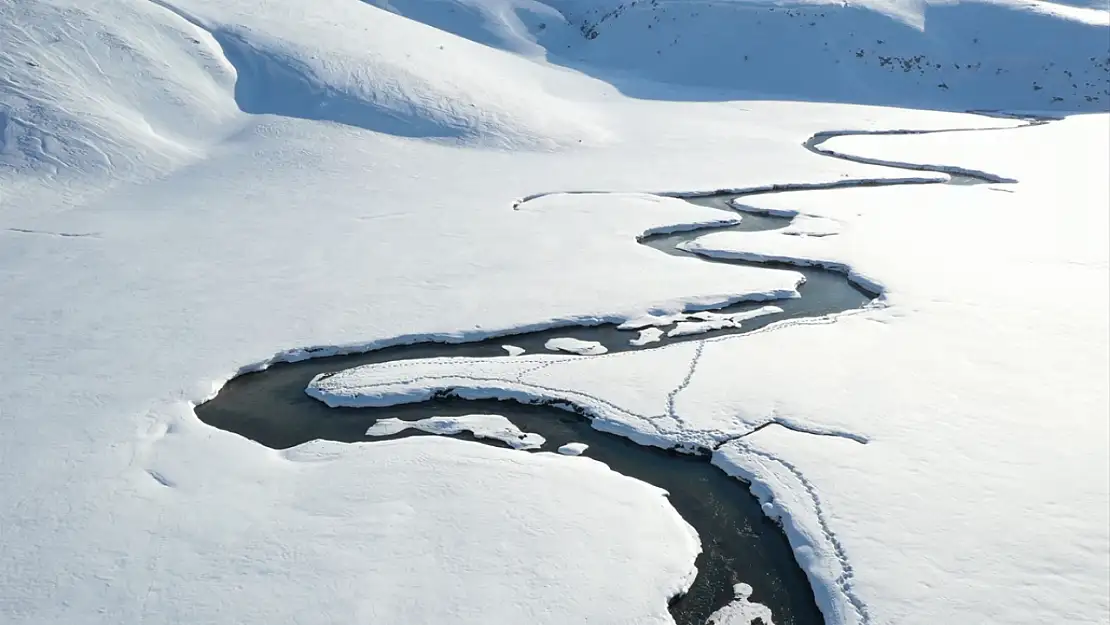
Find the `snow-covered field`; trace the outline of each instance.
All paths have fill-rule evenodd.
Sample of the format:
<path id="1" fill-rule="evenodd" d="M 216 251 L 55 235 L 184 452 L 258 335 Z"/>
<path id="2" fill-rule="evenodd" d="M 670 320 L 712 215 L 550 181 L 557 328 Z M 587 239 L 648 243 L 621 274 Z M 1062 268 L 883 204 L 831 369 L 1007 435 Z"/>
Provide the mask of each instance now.
<path id="1" fill-rule="evenodd" d="M 1019 182 L 803 191 L 747 198 L 756 209 L 799 214 L 790 230 L 707 234 L 688 245 L 700 254 L 768 257 L 840 265 L 883 291 L 877 306 L 812 323 L 785 323 L 748 335 L 588 356 L 542 353 L 359 369 L 328 378 L 359 402 L 371 378 L 378 403 L 411 398 L 443 386 L 425 368 L 462 380 L 484 367 L 482 393 L 558 394 L 601 415 L 600 424 L 649 444 L 719 445 L 713 461 L 748 481 L 785 528 L 830 623 L 1105 623 L 1110 615 L 1110 430 L 1110 310 L 1110 135 L 1106 4 L 1038 2 L 608 2 L 484 0 L 284 0 L 42 0 L 0 3 L 0 349 L 8 356 L 0 368 L 0 616 L 5 623 L 670 623 L 665 601 L 689 585 L 699 543 L 661 493 L 588 459 L 427 437 L 353 444 L 314 442 L 281 453 L 200 423 L 192 410 L 239 371 L 290 358 L 428 339 L 459 341 L 539 327 L 625 320 L 795 292 L 797 273 L 669 256 L 635 242 L 645 232 L 719 221 L 723 213 L 652 193 L 907 177 L 910 172 L 819 156 L 800 144 L 821 131 L 1014 127 L 1018 122 L 956 112 L 976 108 L 1086 113 L 1039 127 L 910 136 L 834 137 L 823 148 L 885 161 L 943 165 L 993 173 Z M 760 610 L 741 601 L 717 615 L 730 624 Z M 515 437 L 502 424 L 470 422 L 452 427 Z"/>

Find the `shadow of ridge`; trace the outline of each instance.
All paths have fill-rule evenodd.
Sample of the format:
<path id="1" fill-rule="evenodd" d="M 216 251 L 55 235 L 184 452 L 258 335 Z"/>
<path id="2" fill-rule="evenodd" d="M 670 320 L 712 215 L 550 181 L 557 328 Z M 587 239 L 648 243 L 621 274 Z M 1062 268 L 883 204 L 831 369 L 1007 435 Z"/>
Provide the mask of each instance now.
<path id="1" fill-rule="evenodd" d="M 778 100 L 888 106 L 916 109 L 961 112 L 971 109 L 1043 110 L 1070 113 L 1110 110 L 1110 61 L 1104 27 L 995 4 L 975 3 L 925 6 L 925 30 L 864 7 L 833 5 L 773 6 L 753 1 L 662 3 L 657 0 L 610 0 L 600 7 L 577 0 L 549 0 L 543 5 L 512 5 L 512 18 L 526 29 L 520 34 L 461 0 L 404 0 L 391 3 L 393 12 L 478 43 L 508 51 L 539 45 L 546 53 L 546 60 L 604 81 L 632 98 L 679 101 Z M 1050 50 L 1049 56 L 1032 50 Z"/>
<path id="2" fill-rule="evenodd" d="M 434 119 L 405 112 L 403 105 L 393 108 L 373 100 L 337 89 L 313 78 L 308 67 L 299 67 L 296 59 L 283 57 L 251 45 L 246 39 L 234 33 L 216 30 L 211 33 L 237 72 L 234 94 L 237 105 L 247 114 L 274 115 L 317 121 L 327 121 L 392 135 L 404 137 L 458 139 L 474 133 L 475 129 L 457 119 L 448 118 Z"/>

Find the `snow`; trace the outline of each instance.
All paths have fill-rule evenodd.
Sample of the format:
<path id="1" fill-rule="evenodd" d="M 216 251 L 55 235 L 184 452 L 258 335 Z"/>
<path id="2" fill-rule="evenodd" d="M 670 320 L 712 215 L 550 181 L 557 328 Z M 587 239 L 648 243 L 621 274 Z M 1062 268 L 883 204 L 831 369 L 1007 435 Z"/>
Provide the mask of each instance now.
<path id="1" fill-rule="evenodd" d="M 501 415 L 473 414 L 454 417 L 448 416 L 439 416 L 410 421 L 393 418 L 379 420 L 366 431 L 367 436 L 391 436 L 410 428 L 433 434 L 449 436 L 468 431 L 476 437 L 498 440 L 515 449 L 539 449 L 545 442 L 544 437 L 534 433 L 524 433 L 507 419 Z"/>
<path id="2" fill-rule="evenodd" d="M 162 536 L 157 537 L 160 572 L 185 569 L 209 579 L 214 590 L 227 585 L 248 608 L 228 605 L 222 596 L 189 595 L 188 620 L 219 623 L 230 610 L 247 610 L 277 622 L 320 621 L 319 613 L 349 622 L 403 615 L 421 622 L 561 624 L 595 617 L 611 623 L 669 623 L 664 596 L 682 591 L 691 579 L 699 545 L 693 532 L 671 507 L 664 493 L 588 459 L 570 460 L 556 454 L 530 454 L 437 436 L 350 445 L 318 441 L 244 465 L 257 480 L 281 479 L 284 492 L 268 489 L 265 495 L 238 480 L 221 488 L 217 476 L 186 456 L 163 460 L 160 469 L 179 474 L 174 489 L 151 490 L 147 495 L 169 500 L 171 494 L 184 489 L 199 507 L 163 518 Z M 140 588 L 153 587 L 146 608 L 158 619 L 180 618 L 171 601 L 177 588 L 147 578 Z M 210 535 L 203 521 L 218 508 L 225 517 L 223 533 Z M 612 562 L 582 569 L 580 562 L 594 560 L 600 547 Z M 643 570 L 636 585 L 626 583 L 627 566 Z M 618 521 L 630 513 L 638 515 L 634 528 Z M 283 508 L 283 522 L 273 522 L 274 508 Z M 559 580 L 547 586 L 530 583 L 537 578 Z M 568 600 L 566 579 L 571 585 L 578 594 Z M 204 547 L 203 555 L 189 550 L 189 546 Z M 203 474 L 190 479 L 185 469 Z M 319 595 L 333 583 L 339 587 Z"/>
<path id="3" fill-rule="evenodd" d="M 627 320 L 619 325 L 617 329 L 624 330 L 635 330 L 645 328 L 650 329 L 660 326 L 668 326 L 680 321 L 688 319 L 689 315 L 685 313 L 673 313 L 669 314 L 650 314 L 637 317 Z"/>
<path id="4" fill-rule="evenodd" d="M 642 346 L 657 342 L 659 342 L 664 333 L 663 331 L 656 327 L 649 327 L 640 330 L 637 337 L 630 339 L 629 344 L 635 346 Z"/>
<path id="5" fill-rule="evenodd" d="M 797 274 L 669 256 L 636 243 L 645 233 L 722 222 L 722 212 L 657 195 L 778 185 L 843 186 L 844 181 L 908 177 L 908 172 L 817 156 L 798 145 L 818 131 L 981 127 L 1014 123 L 953 112 L 971 108 L 1106 111 L 1106 10 L 1041 2 L 876 2 L 843 4 L 643 3 L 602 21 L 615 2 L 391 2 L 389 10 L 359 1 L 45 0 L 0 5 L 0 214 L 0 421 L 6 434 L 0 445 L 0 620 L 6 623 L 256 622 L 669 623 L 665 600 L 689 585 L 698 544 L 661 493 L 591 461 L 499 449 L 436 437 L 349 444 L 318 441 L 280 452 L 199 423 L 192 409 L 235 375 L 282 361 L 424 341 L 461 342 L 532 329 L 668 318 L 729 303 L 796 296 Z M 1103 622 L 1107 611 L 1107 366 L 1106 115 L 1099 114 L 1017 131 L 829 139 L 826 147 L 878 159 L 943 164 L 999 173 L 1019 184 L 798 192 L 746 198 L 744 203 L 837 222 L 835 237 L 750 233 L 699 239 L 708 251 L 836 262 L 883 287 L 882 305 L 832 319 L 777 323 L 750 335 L 583 358 L 557 354 L 391 364 L 334 378 L 327 400 L 397 403 L 455 384 L 463 395 L 562 400 L 589 410 L 599 426 L 647 444 L 719 446 L 715 462 L 750 479 L 795 543 L 830 623 Z"/>
<path id="6" fill-rule="evenodd" d="M 783 231 L 765 231 L 769 236 L 759 236 L 762 232 L 749 233 L 729 232 L 712 233 L 680 244 L 679 248 L 703 257 L 754 262 L 767 262 L 807 267 L 814 266 L 845 274 L 849 281 L 868 292 L 883 295 L 885 288 L 876 278 L 864 274 L 843 262 L 829 259 L 820 255 L 821 247 L 804 240 L 797 243 L 782 243 L 784 235 L 807 239 Z M 792 249 L 801 249 L 809 251 L 795 254 L 785 252 Z M 758 247 L 760 243 L 769 244 L 762 248 Z"/>
<path id="7" fill-rule="evenodd" d="M 502 345 L 502 347 L 506 352 L 510 356 L 518 356 L 525 353 L 524 349 L 520 347 L 512 345 Z"/>
<path id="8" fill-rule="evenodd" d="M 839 222 L 829 218 L 806 215 L 798 215 L 792 219 L 791 223 L 785 228 L 781 230 L 781 234 L 809 237 L 816 237 L 831 236 L 839 233 L 841 229 Z"/>
<path id="9" fill-rule="evenodd" d="M 734 587 L 736 597 L 734 601 L 723 607 L 709 617 L 706 625 L 750 625 L 758 619 L 765 625 L 774 625 L 773 616 L 770 610 L 760 604 L 748 601 L 753 590 L 748 584 L 738 583 Z"/>
<path id="10" fill-rule="evenodd" d="M 558 351 L 571 353 L 581 355 L 598 355 L 606 353 L 609 350 L 599 342 L 576 339 L 571 337 L 560 337 L 550 339 L 545 342 L 545 348 L 552 351 Z"/>
<path id="11" fill-rule="evenodd" d="M 762 316 L 784 312 L 780 307 L 768 305 L 754 310 L 734 313 L 718 313 L 710 311 L 702 311 L 691 313 L 650 314 L 630 319 L 618 325 L 618 329 L 627 330 L 640 329 L 640 336 L 630 341 L 631 345 L 642 345 L 658 341 L 663 334 L 657 327 L 675 325 L 666 335 L 670 337 L 693 335 L 728 328 L 740 328 L 743 321 Z M 707 235 L 692 242 L 678 245 L 682 249 L 711 256 L 719 255 L 725 258 L 736 258 L 738 255 L 707 249 L 703 250 L 701 244 L 703 239 L 708 239 L 716 235 Z M 795 284 L 801 284 L 804 279 L 800 274 L 791 274 L 797 276 Z M 791 293 L 790 297 L 796 297 L 798 293 Z"/>
<path id="12" fill-rule="evenodd" d="M 560 454 L 568 456 L 578 456 L 585 452 L 588 448 L 587 444 L 575 442 L 571 442 L 563 445 L 556 450 Z"/>

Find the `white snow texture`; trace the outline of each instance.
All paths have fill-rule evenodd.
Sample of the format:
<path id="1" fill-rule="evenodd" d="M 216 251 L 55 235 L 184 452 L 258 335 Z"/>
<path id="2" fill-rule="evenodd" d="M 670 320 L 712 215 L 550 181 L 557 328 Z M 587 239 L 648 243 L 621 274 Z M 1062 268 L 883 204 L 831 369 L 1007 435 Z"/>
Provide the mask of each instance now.
<path id="1" fill-rule="evenodd" d="M 306 392 L 332 406 L 391 406 L 450 392 L 460 397 L 555 402 L 584 411 L 595 427 L 649 445 L 705 449 L 719 468 L 742 478 L 784 530 L 829 625 L 1106 624 L 1110 597 L 1110 219 L 1109 12 L 1103 0 L 737 0 L 691 3 L 607 0 L 39 0 L 0 3 L 0 352 L 0 555 L 0 622 L 7 624 L 366 623 L 671 625 L 667 601 L 692 585 L 700 541 L 661 491 L 585 458 L 434 437 L 373 440 L 406 426 L 441 434 L 466 431 L 530 449 L 542 442 L 492 415 L 379 422 L 363 444 L 315 441 L 280 451 L 200 422 L 194 410 L 234 377 L 282 362 L 423 342 L 459 343 L 499 337 L 507 356 L 397 360 L 314 379 Z M 815 296 L 798 272 L 760 262 L 826 267 L 880 297 L 858 311 L 775 322 L 750 333 L 706 338 L 794 298 Z M 735 214 L 680 199 L 691 194 L 729 189 L 748 192 L 738 209 L 792 219 L 779 230 L 745 231 Z M 569 337 L 575 325 L 623 327 L 632 352 Z M 698 231 L 674 256 L 638 243 L 647 233 Z M 527 354 L 513 347 L 513 333 L 550 328 L 565 336 Z M 738 586 L 737 600 L 712 617 L 720 625 L 760 613 Z M 1031 127 L 1003 112 L 1028 111 L 1063 119 Z M 736 302 L 763 302 L 753 314 L 714 312 Z M 819 155 L 801 144 L 829 132 Z M 705 256 L 756 261 L 743 266 L 707 261 Z"/>

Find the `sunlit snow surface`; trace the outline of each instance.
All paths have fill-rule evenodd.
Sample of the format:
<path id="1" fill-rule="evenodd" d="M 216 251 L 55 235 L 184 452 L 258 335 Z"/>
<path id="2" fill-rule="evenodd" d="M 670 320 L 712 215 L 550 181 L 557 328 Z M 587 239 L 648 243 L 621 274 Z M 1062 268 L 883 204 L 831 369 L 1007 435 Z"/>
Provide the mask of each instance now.
<path id="1" fill-rule="evenodd" d="M 729 301 L 797 296 L 797 273 L 671 257 L 635 243 L 643 233 L 722 220 L 722 212 L 644 192 L 680 192 L 918 175 L 818 156 L 799 147 L 814 132 L 847 129 L 932 129 L 1017 125 L 1004 119 L 860 105 L 1105 111 L 1105 10 L 1040 2 L 771 5 L 731 2 L 689 8 L 648 2 L 596 26 L 611 5 L 394 2 L 390 10 L 357 1 L 46 0 L 0 4 L 0 348 L 7 357 L 0 367 L 0 554 L 0 620 L 6 623 L 369 622 L 666 624 L 666 600 L 689 585 L 699 544 L 660 492 L 589 461 L 429 437 L 351 445 L 316 441 L 281 453 L 199 423 L 191 410 L 231 376 L 272 362 L 423 340 L 460 341 L 530 328 L 649 319 L 638 330 Z M 591 409 L 599 426 L 646 444 L 718 446 L 713 462 L 747 479 L 785 529 L 831 623 L 1103 623 L 1108 609 L 1108 393 L 1107 118 L 1100 113 L 1035 128 L 911 137 L 835 138 L 824 147 L 888 161 L 941 164 L 997 173 L 1018 184 L 814 191 L 750 198 L 755 207 L 798 216 L 790 231 L 709 234 L 691 244 L 705 254 L 834 264 L 883 292 L 880 305 L 835 319 L 780 324 L 754 334 L 588 358 L 550 353 L 478 361 L 408 362 L 328 378 L 350 383 L 340 401 L 414 401 L 449 383 L 472 395 L 556 399 Z M 557 191 L 617 191 L 604 194 L 527 197 Z M 373 394 L 356 384 L 369 376 L 382 384 Z"/>

